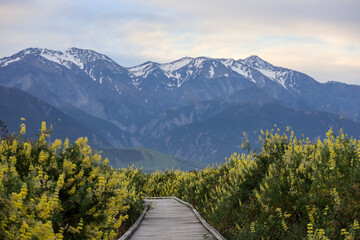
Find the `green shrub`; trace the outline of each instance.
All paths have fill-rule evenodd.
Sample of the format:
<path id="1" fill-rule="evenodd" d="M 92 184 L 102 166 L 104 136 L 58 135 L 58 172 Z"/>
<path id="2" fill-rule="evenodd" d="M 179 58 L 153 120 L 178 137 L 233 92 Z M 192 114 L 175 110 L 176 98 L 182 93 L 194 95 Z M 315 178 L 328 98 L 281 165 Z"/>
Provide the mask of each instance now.
<path id="1" fill-rule="evenodd" d="M 158 172 L 151 175 L 144 189 L 150 196 L 175 195 L 193 204 L 206 219 L 225 236 L 231 239 L 360 239 L 359 221 L 360 217 L 360 141 L 346 138 L 340 129 L 338 137 L 330 130 L 326 135 L 326 139 L 312 143 L 307 139 L 297 139 L 287 131 L 281 136 L 278 131 L 271 130 L 261 134 L 262 148 L 260 152 L 240 155 L 235 154 L 230 157 L 227 162 L 216 168 L 209 167 L 201 171 L 196 171 L 187 173 L 178 171 Z"/>
<path id="2" fill-rule="evenodd" d="M 107 165 L 107 160 L 101 162 L 101 156 L 93 153 L 87 142 L 87 138 L 80 138 L 74 143 L 70 144 L 67 139 L 63 144 L 59 139 L 50 144 L 45 141 L 48 135 L 44 121 L 38 141 L 30 141 L 22 138 L 21 134 L 25 134 L 25 125 L 21 126 L 20 135 L 7 137 L 1 141 L 0 150 L 0 239 L 87 239 L 91 238 L 100 239 L 113 239 L 118 233 L 121 226 L 128 217 L 128 210 L 139 211 L 136 207 L 140 202 L 140 193 L 135 191 L 128 177 L 124 172 L 116 171 Z"/>

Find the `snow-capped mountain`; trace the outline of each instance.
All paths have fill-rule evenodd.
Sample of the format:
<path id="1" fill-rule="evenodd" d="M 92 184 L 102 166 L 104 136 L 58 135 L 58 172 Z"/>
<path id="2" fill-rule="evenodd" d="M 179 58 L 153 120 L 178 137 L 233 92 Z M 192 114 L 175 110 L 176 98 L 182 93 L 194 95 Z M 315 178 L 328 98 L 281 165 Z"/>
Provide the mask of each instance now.
<path id="1" fill-rule="evenodd" d="M 108 57 L 95 51 L 72 48 L 63 51 L 35 48 L 28 48 L 9 57 L 0 59 L 0 86 L 20 89 L 71 115 L 78 120 L 86 121 L 86 117 L 80 111 L 110 123 L 103 126 L 108 136 L 107 141 L 116 144 L 117 140 L 114 136 L 125 136 L 118 146 L 138 146 L 153 147 L 189 160 L 204 159 L 211 156 L 202 154 L 211 152 L 217 156 L 225 153 L 217 146 L 222 135 L 231 150 L 231 140 L 238 145 L 242 135 L 235 135 L 225 126 L 218 127 L 223 120 L 235 127 L 237 122 L 259 122 L 258 126 L 252 126 L 252 131 L 263 123 L 267 127 L 280 122 L 286 125 L 292 119 L 291 124 L 296 125 L 295 116 L 305 122 L 308 116 L 315 121 L 319 120 L 312 111 L 338 114 L 325 117 L 321 127 L 326 128 L 332 125 L 339 114 L 355 122 L 360 121 L 360 86 L 331 82 L 322 84 L 305 74 L 286 68 L 275 66 L 256 56 L 238 60 L 201 57 L 194 58 L 186 57 L 167 63 L 146 62 L 137 66 L 124 68 Z M 273 116 L 271 112 L 264 113 L 262 121 L 261 112 L 267 109 L 261 106 L 266 106 L 281 113 L 288 111 L 290 115 L 285 114 Z M 314 132 L 312 136 L 319 136 L 318 129 L 310 127 Z M 186 153 L 182 146 L 188 146 L 192 153 Z M 114 127 L 119 129 L 119 134 L 109 134 L 115 132 Z M 248 107 L 249 103 L 254 110 L 252 114 Z M 101 124 L 96 123 L 93 127 L 98 128 Z M 242 113 L 234 115 L 234 111 Z M 280 105 L 284 107 L 273 107 Z"/>
<path id="2" fill-rule="evenodd" d="M 136 89 L 144 92 L 139 94 L 145 96 L 147 101 L 159 91 L 172 90 L 197 86 L 202 82 L 203 87 L 216 84 L 216 93 L 210 89 L 204 92 L 202 88 L 199 93 L 189 91 L 196 97 L 200 97 L 199 100 L 210 100 L 215 97 L 225 96 L 247 87 L 254 85 L 261 88 L 271 86 L 275 84 L 287 91 L 294 92 L 300 94 L 302 81 L 310 81 L 315 85 L 317 82 L 304 74 L 284 68 L 276 67 L 256 56 L 252 56 L 243 60 L 225 59 L 216 59 L 203 57 L 193 58 L 187 57 L 168 63 L 162 64 L 151 62 L 128 68 L 122 67 L 108 57 L 91 50 L 86 50 L 75 48 L 71 48 L 64 51 L 55 51 L 46 49 L 30 48 L 22 51 L 10 57 L 0 59 L 0 69 L 9 68 L 15 64 L 21 62 L 28 57 L 34 57 L 41 62 L 51 66 L 59 70 L 64 70 L 83 73 L 93 81 L 99 84 L 106 82 L 114 90 L 120 94 L 129 88 Z M 298 81 L 299 77 L 303 80 Z M 217 83 L 214 79 L 218 79 Z"/>
<path id="3" fill-rule="evenodd" d="M 360 96 L 353 94 L 349 98 L 349 91 L 359 91 L 359 86 L 354 86 L 338 83 L 321 84 L 305 74 L 285 68 L 275 66 L 256 56 L 238 60 L 230 59 L 218 59 L 203 57 L 193 58 L 187 57 L 168 63 L 147 62 L 140 65 L 128 68 L 124 68 L 108 57 L 95 51 L 72 48 L 62 51 L 34 48 L 28 48 L 10 57 L 0 59 L 0 84 L 4 86 L 20 88 L 56 106 L 61 104 L 68 103 L 104 119 L 110 119 L 120 125 L 130 125 L 117 119 L 126 112 L 126 119 L 133 114 L 128 105 L 138 106 L 135 109 L 144 109 L 153 112 L 163 111 L 170 107 L 175 107 L 194 102 L 208 101 L 219 98 L 239 98 L 236 93 L 253 86 L 266 93 L 269 97 L 296 108 L 309 108 L 343 114 L 350 117 L 359 118 L 360 114 Z M 121 105 L 122 110 L 118 113 L 107 112 L 106 107 L 109 103 L 103 101 Z M 341 99 L 341 104 L 337 103 L 337 98 Z"/>
<path id="4" fill-rule="evenodd" d="M 163 84 L 169 89 L 179 88 L 187 81 L 198 78 L 207 78 L 209 79 L 222 77 L 225 78 L 245 78 L 251 82 L 255 83 L 259 88 L 269 83 L 269 80 L 280 85 L 284 88 L 288 90 L 298 91 L 295 79 L 297 75 L 301 74 L 301 73 L 284 68 L 276 67 L 256 56 L 251 56 L 243 60 L 225 59 L 215 59 L 203 57 L 195 58 L 186 57 L 172 62 L 163 64 L 148 62 L 138 66 L 128 68 L 131 77 L 134 83 L 137 87 L 143 83 L 143 80 L 149 78 L 149 76 L 162 77 L 164 78 Z"/>
<path id="5" fill-rule="evenodd" d="M 10 57 L 0 59 L 0 84 L 7 87 L 19 88 L 57 107 L 65 104 L 69 104 L 81 109 L 86 112 L 98 117 L 105 119 L 111 119 L 119 117 L 119 111 L 123 112 L 127 110 L 128 106 L 132 105 L 132 91 L 137 91 L 128 80 L 128 70 L 122 67 L 104 55 L 95 52 L 95 51 L 73 48 L 63 51 L 54 51 L 46 49 L 30 48 L 22 51 Z M 120 110 L 109 110 L 107 106 L 112 106 L 117 105 L 122 106 Z M 121 125 L 116 119 L 114 119 L 114 123 Z M 123 91 L 127 93 L 122 95 Z M 126 120 L 126 116 L 122 121 Z"/>
<path id="6" fill-rule="evenodd" d="M 36 57 L 44 63 L 51 64 L 56 68 L 65 67 L 70 70 L 75 70 L 79 69 L 88 75 L 92 80 L 101 84 L 103 82 L 104 78 L 108 77 L 106 73 L 110 71 L 113 75 L 117 75 L 126 74 L 127 70 L 122 67 L 108 57 L 104 55 L 91 50 L 87 50 L 76 48 L 70 48 L 66 50 L 62 51 L 56 51 L 47 49 L 35 48 L 28 48 L 18 53 L 11 57 L 7 57 L 0 60 L 0 67 L 5 67 L 11 64 L 21 60 L 29 56 Z M 102 70 L 98 71 L 100 67 Z"/>

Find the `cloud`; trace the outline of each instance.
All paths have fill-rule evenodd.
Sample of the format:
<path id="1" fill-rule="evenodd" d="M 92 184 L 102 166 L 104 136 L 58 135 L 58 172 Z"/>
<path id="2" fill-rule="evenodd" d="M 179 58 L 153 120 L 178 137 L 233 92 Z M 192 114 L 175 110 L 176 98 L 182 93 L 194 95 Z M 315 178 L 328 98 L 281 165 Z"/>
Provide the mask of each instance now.
<path id="1" fill-rule="evenodd" d="M 66 0 L 49 2 L 45 0 L 2 0 L 0 4 L 0 36 L 0 56 L 6 56 L 27 47 L 45 47 L 53 49 L 65 49 L 73 46 L 92 49 L 108 55 L 124 66 L 131 66 L 148 60 L 166 62 L 185 56 L 202 56 L 232 58 L 239 59 L 255 54 L 274 64 L 303 71 L 321 81 L 334 80 L 360 84 L 359 70 L 360 56 L 360 2 L 356 0 L 310 0 L 275 0 L 271 1 L 263 0 L 240 1 L 234 0 L 199 0 L 195 1 L 185 0 L 180 1 L 170 0 L 136 0 L 74 1 Z"/>

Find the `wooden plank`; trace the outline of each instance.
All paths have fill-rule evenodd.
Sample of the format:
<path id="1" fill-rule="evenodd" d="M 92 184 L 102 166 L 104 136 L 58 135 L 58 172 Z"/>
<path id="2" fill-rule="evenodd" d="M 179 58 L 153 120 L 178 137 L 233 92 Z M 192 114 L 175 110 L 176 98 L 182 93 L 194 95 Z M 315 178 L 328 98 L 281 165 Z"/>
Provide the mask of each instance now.
<path id="1" fill-rule="evenodd" d="M 176 197 L 173 197 L 174 199 L 183 204 L 188 206 L 194 213 L 195 215 L 206 229 L 217 239 L 220 240 L 226 240 L 225 237 L 224 237 L 215 229 L 205 221 L 194 207 L 190 204 Z"/>
<path id="2" fill-rule="evenodd" d="M 164 199 L 146 199 L 145 202 L 151 204 L 151 208 L 145 216 L 137 229 L 133 234 L 130 239 L 134 240 L 161 239 L 177 240 L 184 239 L 202 240 L 205 239 L 216 239 L 202 224 L 189 207 L 172 198 Z"/>

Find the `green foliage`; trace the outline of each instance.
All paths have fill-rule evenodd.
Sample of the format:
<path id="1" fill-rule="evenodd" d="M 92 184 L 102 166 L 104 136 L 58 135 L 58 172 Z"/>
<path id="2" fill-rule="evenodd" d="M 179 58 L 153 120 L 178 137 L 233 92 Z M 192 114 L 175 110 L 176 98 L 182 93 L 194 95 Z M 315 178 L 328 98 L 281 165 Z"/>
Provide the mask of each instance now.
<path id="1" fill-rule="evenodd" d="M 38 141 L 28 141 L 21 136 L 26 132 L 25 124 L 21 125 L 19 136 L 10 135 L 3 138 L 0 145 L 0 239 L 111 239 L 124 233 L 136 219 L 143 207 L 140 200 L 145 196 L 177 196 L 194 205 L 206 220 L 229 239 L 360 239 L 360 141 L 345 137 L 341 130 L 337 136 L 331 130 L 326 134 L 326 138 L 313 143 L 306 139 L 298 139 L 287 130 L 282 136 L 279 129 L 261 132 L 260 140 L 262 144 L 261 151 L 253 153 L 247 141 L 244 146 L 250 151 L 247 155 L 234 153 L 225 163 L 217 167 L 208 167 L 200 171 L 185 172 L 178 170 L 167 170 L 146 174 L 133 167 L 115 170 L 108 165 L 108 160 L 102 161 L 100 155 L 92 153 L 86 139 L 80 138 L 73 144 L 56 140 L 51 144 L 45 142 L 48 135 L 45 123 L 43 123 Z"/>
<path id="2" fill-rule="evenodd" d="M 216 168 L 209 167 L 201 171 L 187 172 L 176 171 L 158 172 L 151 175 L 144 188 L 148 195 L 154 196 L 175 195 L 193 204 L 210 223 L 229 239 L 356 239 L 360 237 L 359 219 L 360 215 L 360 141 L 346 138 L 340 129 L 338 137 L 330 130 L 326 135 L 326 139 L 312 143 L 307 139 L 296 139 L 292 133 L 287 132 L 280 136 L 279 129 L 265 132 L 260 137 L 262 148 L 261 152 L 239 155 L 235 154 L 230 157 L 227 162 Z"/>
<path id="3" fill-rule="evenodd" d="M 133 219 L 141 210 L 140 204 L 141 192 L 135 188 L 133 175 L 134 169 L 129 169 L 125 171 L 116 171 L 107 164 L 108 160 L 101 162 L 101 155 L 93 154 L 91 149 L 87 144 L 87 139 L 80 138 L 71 145 L 67 139 L 63 144 L 59 139 L 50 144 L 45 141 L 48 135 L 44 121 L 38 141 L 29 141 L 21 137 L 25 132 L 25 124 L 21 125 L 20 135 L 16 137 L 12 136 L 2 140 L 0 146 L 0 239 L 87 239 L 91 238 L 100 239 L 113 239 L 121 231 L 130 211 Z"/>

